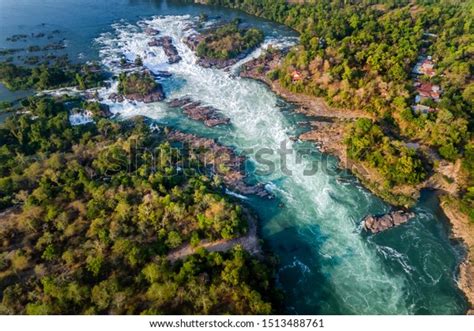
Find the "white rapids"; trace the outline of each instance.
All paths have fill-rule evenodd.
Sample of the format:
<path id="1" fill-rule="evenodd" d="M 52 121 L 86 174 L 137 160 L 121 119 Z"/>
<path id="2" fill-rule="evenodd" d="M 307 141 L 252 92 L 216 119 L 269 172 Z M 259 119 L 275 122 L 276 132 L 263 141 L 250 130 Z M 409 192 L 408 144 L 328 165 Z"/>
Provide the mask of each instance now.
<path id="1" fill-rule="evenodd" d="M 308 238 L 310 253 L 318 256 L 323 263 L 318 267 L 327 278 L 331 293 L 343 313 L 354 314 L 402 314 L 411 312 L 409 303 L 405 302 L 405 277 L 399 274 L 394 275 L 385 269 L 378 250 L 383 254 L 392 254 L 401 260 L 407 270 L 411 268 L 400 253 L 377 245 L 363 238 L 358 229 L 359 220 L 371 207 L 374 198 L 360 188 L 357 195 L 348 192 L 356 189 L 350 185 L 337 185 L 336 179 L 322 171 L 309 177 L 303 173 L 309 166 L 308 161 L 298 162 L 291 156 L 286 163 L 290 176 L 277 167 L 271 174 L 262 175 L 258 179 L 269 187 L 275 195 L 285 203 L 286 212 L 276 216 L 263 228 L 264 236 L 273 236 L 289 227 L 317 226 L 320 235 L 327 239 L 313 246 Z M 255 162 L 256 152 L 264 148 L 277 151 L 283 141 L 290 150 L 296 142 L 292 142 L 288 132 L 294 130 L 277 105 L 278 98 L 261 83 L 234 76 L 234 70 L 244 62 L 260 54 L 262 48 L 255 51 L 229 71 L 203 68 L 197 65 L 195 55 L 182 41 L 183 37 L 192 32 L 195 19 L 189 16 L 164 16 L 142 21 L 135 25 L 123 22 L 113 25 L 114 32 L 101 35 L 97 40 L 103 62 L 112 72 L 118 73 L 121 69 L 114 64 L 124 54 L 131 62 L 138 56 L 142 57 L 145 67 L 154 72 L 169 71 L 174 77 L 163 83 L 168 99 L 187 96 L 218 109 L 231 120 L 231 129 L 223 140 L 241 151 L 247 151 L 247 155 L 257 168 L 267 169 Z M 124 116 L 144 115 L 165 123 L 170 111 L 165 103 L 145 104 L 130 102 L 117 104 L 107 100 L 112 112 Z M 170 66 L 162 49 L 158 47 L 149 47 L 148 43 L 152 38 L 142 31 L 145 25 L 160 31 L 161 35 L 171 37 L 183 60 Z M 271 38 L 266 40 L 263 47 L 292 44 L 294 38 Z M 304 275 L 313 267 L 294 260 L 282 268 L 294 268 L 304 265 Z M 105 99 L 116 87 L 115 83 L 110 88 L 101 90 L 100 95 Z M 266 158 L 278 161 L 275 154 Z M 319 284 L 315 283 L 313 287 L 316 292 Z"/>

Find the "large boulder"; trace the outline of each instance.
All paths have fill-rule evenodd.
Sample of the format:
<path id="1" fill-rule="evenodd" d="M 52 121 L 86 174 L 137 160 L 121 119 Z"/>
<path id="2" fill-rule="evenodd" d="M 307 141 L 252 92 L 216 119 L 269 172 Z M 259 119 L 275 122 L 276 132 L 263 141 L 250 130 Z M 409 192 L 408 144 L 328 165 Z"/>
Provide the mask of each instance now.
<path id="1" fill-rule="evenodd" d="M 399 210 L 400 211 L 394 211 L 387 214 L 378 216 L 370 215 L 364 218 L 363 222 L 363 226 L 366 231 L 373 233 L 378 233 L 387 229 L 398 226 L 409 221 L 411 219 L 415 217 L 415 214 L 412 212 L 407 212 Z"/>

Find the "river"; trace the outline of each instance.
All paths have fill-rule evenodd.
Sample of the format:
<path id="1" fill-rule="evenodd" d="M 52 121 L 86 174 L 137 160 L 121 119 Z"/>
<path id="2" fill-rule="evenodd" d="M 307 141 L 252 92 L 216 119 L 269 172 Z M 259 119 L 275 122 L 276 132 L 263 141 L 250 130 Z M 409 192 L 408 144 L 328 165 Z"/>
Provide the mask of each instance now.
<path id="1" fill-rule="evenodd" d="M 182 3 L 175 1 L 126 1 L 118 0 L 99 2 L 93 0 L 61 1 L 3 0 L 0 5 L 0 47 L 14 47 L 4 40 L 8 35 L 55 28 L 60 30 L 69 45 L 66 50 L 73 59 L 98 59 L 113 72 L 120 71 L 113 62 L 123 54 L 132 60 L 139 54 L 144 60 L 144 65 L 152 71 L 166 70 L 172 73 L 173 77 L 161 80 L 168 98 L 187 96 L 218 109 L 231 120 L 230 126 L 210 128 L 186 118 L 180 110 L 170 109 L 164 102 L 146 105 L 130 103 L 110 104 L 112 111 L 124 118 L 137 115 L 144 115 L 166 125 L 199 135 L 214 138 L 248 157 L 247 169 L 249 181 L 264 184 L 276 197 L 272 200 L 251 196 L 241 197 L 242 203 L 249 205 L 260 217 L 259 231 L 266 244 L 279 259 L 277 281 L 285 293 L 285 312 L 301 314 L 463 314 L 467 303 L 456 285 L 456 272 L 463 253 L 461 247 L 449 239 L 447 222 L 434 195 L 425 191 L 414 209 L 418 217 L 408 223 L 378 235 L 367 235 L 361 229 L 361 220 L 366 214 L 387 212 L 390 207 L 361 186 L 355 178 L 337 170 L 337 159 L 320 153 L 312 144 L 292 140 L 302 129 L 296 124 L 302 117 L 292 112 L 292 106 L 281 100 L 263 84 L 235 76 L 239 63 L 228 71 L 198 67 L 193 54 L 181 41 L 202 11 L 215 20 L 241 17 L 245 24 L 259 26 L 266 34 L 265 45 L 286 45 L 296 42 L 295 34 L 284 27 L 231 10 Z M 162 50 L 148 48 L 149 37 L 141 31 L 145 22 L 172 38 L 184 61 L 169 66 Z M 267 165 L 256 161 L 263 150 L 275 166 L 270 172 Z M 277 152 L 282 150 L 282 142 L 289 152 L 283 165 Z M 311 151 L 305 158 L 296 158 L 296 151 Z M 304 173 L 316 163 L 319 170 L 310 175 Z M 259 55 L 259 49 L 247 58 Z M 111 91 L 102 90 L 104 97 Z"/>

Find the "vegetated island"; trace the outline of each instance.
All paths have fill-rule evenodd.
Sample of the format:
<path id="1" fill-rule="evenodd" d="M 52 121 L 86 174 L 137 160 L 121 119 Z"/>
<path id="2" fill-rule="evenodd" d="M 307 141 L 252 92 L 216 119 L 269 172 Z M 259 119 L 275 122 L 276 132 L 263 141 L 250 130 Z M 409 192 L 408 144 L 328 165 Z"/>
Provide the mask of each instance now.
<path id="1" fill-rule="evenodd" d="M 254 28 L 245 29 L 240 27 L 240 20 L 235 20 L 232 22 L 219 25 L 189 36 L 185 41 L 190 48 L 195 51 L 198 58 L 198 64 L 204 67 L 210 67 L 223 68 L 228 67 L 234 64 L 240 59 L 244 58 L 252 50 L 262 43 L 264 38 L 264 34 L 261 30 Z"/>
<path id="2" fill-rule="evenodd" d="M 148 71 L 142 71 L 142 72 L 120 73 L 118 80 L 118 93 L 114 93 L 109 96 L 110 99 L 116 102 L 122 102 L 126 99 L 128 100 L 149 103 L 161 101 L 165 98 L 165 95 L 161 84 L 157 83 Z"/>
<path id="3" fill-rule="evenodd" d="M 420 190 L 426 188 L 438 191 L 441 204 L 452 225 L 452 236 L 463 241 L 468 249 L 465 261 L 461 266 L 459 283 L 470 303 L 470 313 L 474 309 L 474 142 L 472 133 L 474 101 L 472 34 L 470 30 L 472 3 L 425 3 L 409 1 L 385 2 L 375 5 L 360 3 L 340 5 L 334 2 L 303 3 L 299 1 L 271 0 L 258 1 L 206 0 L 196 2 L 229 7 L 284 24 L 300 33 L 300 43 L 294 47 L 284 50 L 269 49 L 267 53 L 243 66 L 241 76 L 260 80 L 268 84 L 276 93 L 299 106 L 297 110 L 326 120 L 309 122 L 315 128 L 299 138 L 317 142 L 322 151 L 334 153 L 340 158 L 342 166 L 351 170 L 366 187 L 395 206 L 411 207 L 418 198 Z"/>

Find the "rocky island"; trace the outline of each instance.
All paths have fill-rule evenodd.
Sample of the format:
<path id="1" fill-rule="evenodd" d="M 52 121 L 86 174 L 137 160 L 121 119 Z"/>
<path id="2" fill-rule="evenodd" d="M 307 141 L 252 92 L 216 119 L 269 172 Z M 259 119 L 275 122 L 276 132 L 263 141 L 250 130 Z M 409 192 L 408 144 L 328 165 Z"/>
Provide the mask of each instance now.
<path id="1" fill-rule="evenodd" d="M 143 72 L 121 73 L 119 76 L 118 93 L 114 93 L 109 96 L 109 99 L 115 102 L 122 102 L 126 99 L 133 101 L 148 103 L 156 102 L 164 100 L 165 96 L 162 86 L 154 80 L 151 74 L 147 71 L 141 71 Z"/>
<path id="2" fill-rule="evenodd" d="M 240 59 L 244 58 L 249 52 L 260 44 L 264 38 L 263 32 L 254 28 L 244 29 L 239 27 L 239 20 L 202 31 L 200 34 L 194 34 L 188 37 L 185 42 L 191 49 L 195 51 L 198 58 L 198 64 L 207 68 L 211 67 L 220 68 L 228 67 L 234 64 Z"/>
<path id="3" fill-rule="evenodd" d="M 376 233 L 395 227 L 407 222 L 411 219 L 415 217 L 415 213 L 411 212 L 399 211 L 395 211 L 379 216 L 370 215 L 363 219 L 363 226 L 365 230 L 369 232 Z"/>
<path id="4" fill-rule="evenodd" d="M 211 139 L 196 136 L 196 135 L 184 133 L 179 131 L 171 131 L 167 136 L 168 141 L 176 141 L 184 144 L 186 151 L 201 161 L 203 166 L 215 176 L 220 179 L 225 186 L 232 190 L 234 190 L 241 194 L 252 194 L 261 197 L 271 198 L 271 196 L 265 189 L 263 185 L 248 185 L 246 182 L 246 173 L 243 171 L 244 167 L 245 157 L 239 156 L 230 148 L 222 145 Z"/>

